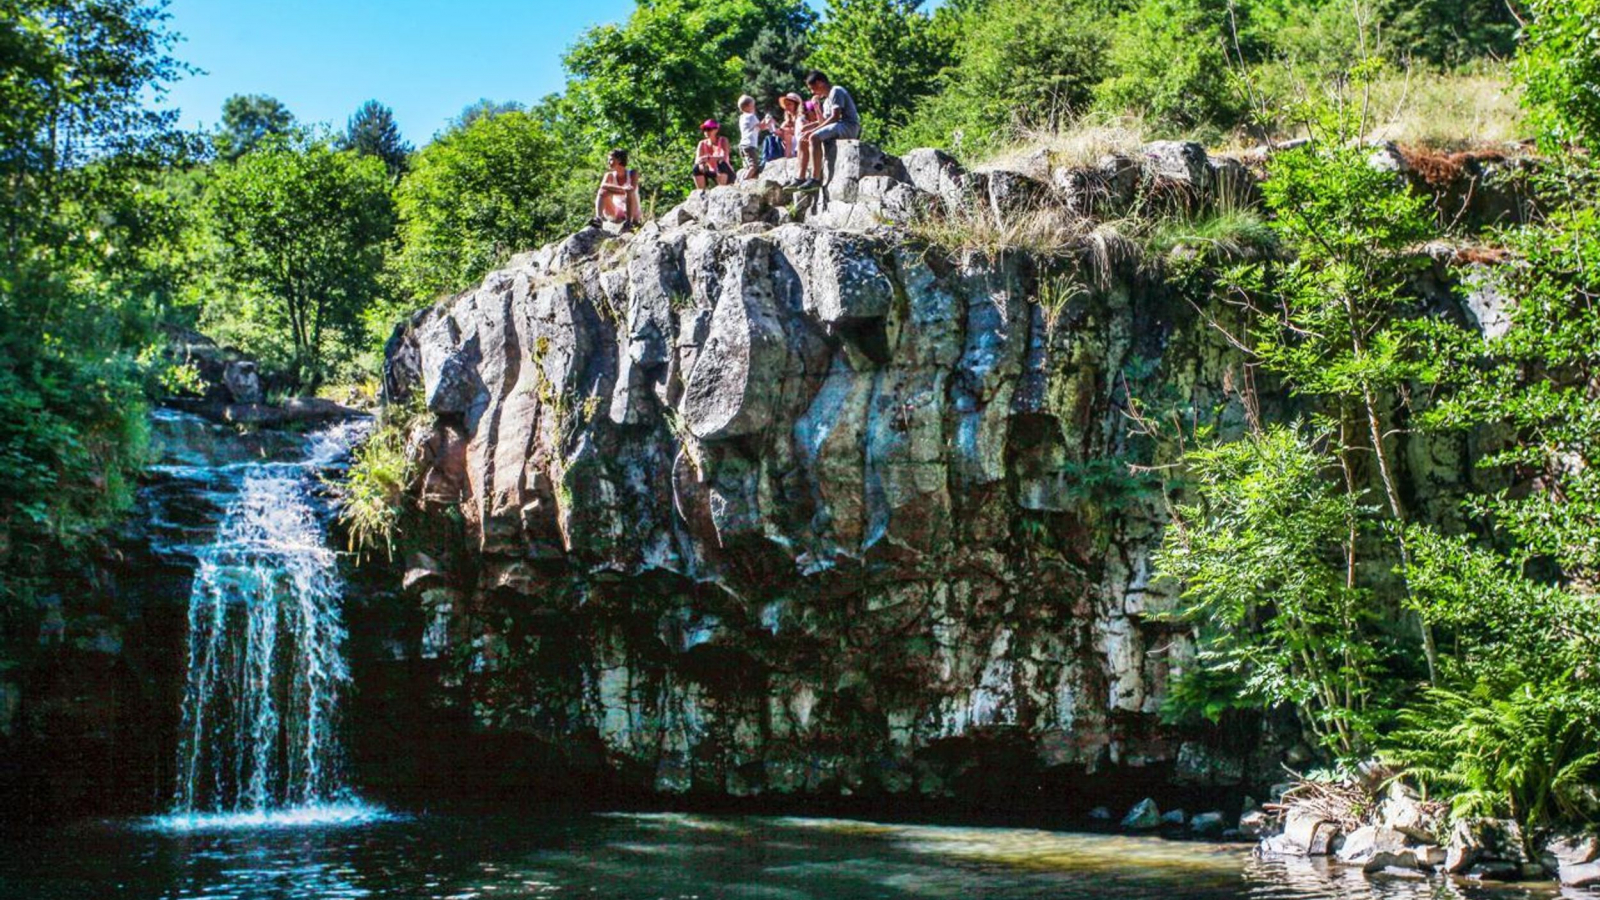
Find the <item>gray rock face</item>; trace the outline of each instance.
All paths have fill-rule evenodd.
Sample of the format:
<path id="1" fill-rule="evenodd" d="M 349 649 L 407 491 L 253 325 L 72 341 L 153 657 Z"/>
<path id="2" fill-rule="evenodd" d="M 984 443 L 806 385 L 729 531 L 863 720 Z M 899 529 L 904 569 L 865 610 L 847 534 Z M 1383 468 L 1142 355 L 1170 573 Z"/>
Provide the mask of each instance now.
<path id="1" fill-rule="evenodd" d="M 429 655 L 462 661 L 450 700 L 478 713 L 481 724 L 659 791 L 949 795 L 970 781 L 1065 769 L 1087 774 L 1113 766 L 1182 768 L 1187 784 L 1236 784 L 1276 769 L 1270 753 L 1233 758 L 1159 723 L 1166 688 L 1196 657 L 1190 630 L 1165 616 L 1174 599 L 1150 569 L 1167 514 L 1161 493 L 1126 469 L 1126 461 L 1161 462 L 1124 413 L 1136 398 L 1166 405 L 1182 418 L 1236 436 L 1245 426 L 1243 361 L 1219 330 L 1130 259 L 1046 314 L 1038 268 L 1026 255 L 951 257 L 884 225 L 892 194 L 925 200 L 977 189 L 953 161 L 929 150 L 898 159 L 840 141 L 835 189 L 808 208 L 764 180 L 698 193 L 670 216 L 621 239 L 596 229 L 516 258 L 476 289 L 414 316 L 388 345 L 385 387 L 392 401 L 419 393 L 435 416 L 413 441 L 423 508 L 460 523 L 461 546 L 422 547 L 436 560 L 459 560 L 449 585 L 418 577 Z M 875 209 L 871 228 L 836 227 L 824 216 Z M 1287 415 L 1280 398 L 1264 397 L 1263 416 Z M 969 763 L 989 751 L 1000 755 L 992 769 Z M 1227 325 L 1232 309 L 1205 310 Z M 1193 162 L 1181 146 L 1170 165 Z"/>
<path id="2" fill-rule="evenodd" d="M 236 360 L 226 364 L 223 373 L 223 381 L 235 404 L 259 404 L 263 399 L 262 385 L 257 365 L 253 360 Z"/>

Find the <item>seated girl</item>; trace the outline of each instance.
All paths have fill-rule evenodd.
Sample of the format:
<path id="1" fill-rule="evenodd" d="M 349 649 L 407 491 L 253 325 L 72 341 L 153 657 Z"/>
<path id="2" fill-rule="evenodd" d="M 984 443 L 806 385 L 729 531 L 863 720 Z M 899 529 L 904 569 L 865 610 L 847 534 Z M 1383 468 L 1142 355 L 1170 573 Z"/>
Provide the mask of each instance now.
<path id="1" fill-rule="evenodd" d="M 612 149 L 608 156 L 608 167 L 602 178 L 595 200 L 595 215 L 590 224 L 597 226 L 603 222 L 619 222 L 634 226 L 640 225 L 642 220 L 639 201 L 639 176 L 636 170 L 627 168 L 628 152 L 622 149 Z"/>

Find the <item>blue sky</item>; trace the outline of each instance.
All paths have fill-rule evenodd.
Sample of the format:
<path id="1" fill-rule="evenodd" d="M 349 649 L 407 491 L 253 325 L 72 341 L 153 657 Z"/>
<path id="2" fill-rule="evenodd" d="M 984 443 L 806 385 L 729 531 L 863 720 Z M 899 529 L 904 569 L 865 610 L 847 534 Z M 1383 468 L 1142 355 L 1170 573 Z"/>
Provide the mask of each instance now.
<path id="1" fill-rule="evenodd" d="M 175 55 L 206 72 L 175 83 L 164 105 L 180 108 L 184 127 L 216 124 L 224 98 L 235 93 L 265 93 L 279 98 L 303 122 L 329 122 L 340 128 L 359 104 L 372 97 L 392 106 L 405 138 L 420 146 L 466 105 L 482 98 L 533 102 L 563 86 L 560 56 L 585 29 L 595 24 L 625 19 L 634 0 L 171 0 L 172 29 L 185 37 Z"/>

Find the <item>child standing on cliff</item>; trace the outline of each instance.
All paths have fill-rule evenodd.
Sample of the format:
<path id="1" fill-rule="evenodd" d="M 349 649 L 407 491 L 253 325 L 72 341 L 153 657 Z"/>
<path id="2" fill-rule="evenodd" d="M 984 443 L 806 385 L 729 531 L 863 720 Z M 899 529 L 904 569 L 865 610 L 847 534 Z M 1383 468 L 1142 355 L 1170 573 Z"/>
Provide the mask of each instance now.
<path id="1" fill-rule="evenodd" d="M 745 180 L 752 180 L 759 175 L 761 168 L 761 155 L 760 148 L 762 132 L 773 127 L 770 119 L 762 120 L 756 112 L 756 101 L 749 95 L 742 95 L 738 100 L 740 138 L 739 149 L 745 165 L 742 176 Z"/>

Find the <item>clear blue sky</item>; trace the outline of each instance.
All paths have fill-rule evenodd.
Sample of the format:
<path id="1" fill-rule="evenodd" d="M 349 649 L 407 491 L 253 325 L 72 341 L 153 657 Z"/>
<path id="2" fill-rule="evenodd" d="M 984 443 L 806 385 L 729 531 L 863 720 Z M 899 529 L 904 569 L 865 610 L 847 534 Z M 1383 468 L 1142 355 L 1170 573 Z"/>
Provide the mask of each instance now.
<path id="1" fill-rule="evenodd" d="M 370 97 L 391 105 L 405 138 L 420 147 L 464 106 L 484 97 L 531 103 L 563 86 L 560 56 L 590 25 L 624 20 L 634 0 L 173 0 L 171 27 L 185 38 L 174 54 L 205 72 L 175 83 L 164 105 L 180 108 L 184 127 L 216 124 L 223 99 L 235 93 L 277 96 L 302 122 L 326 122 L 342 128 L 351 112 Z"/>

